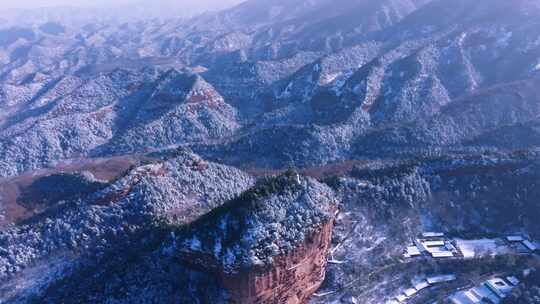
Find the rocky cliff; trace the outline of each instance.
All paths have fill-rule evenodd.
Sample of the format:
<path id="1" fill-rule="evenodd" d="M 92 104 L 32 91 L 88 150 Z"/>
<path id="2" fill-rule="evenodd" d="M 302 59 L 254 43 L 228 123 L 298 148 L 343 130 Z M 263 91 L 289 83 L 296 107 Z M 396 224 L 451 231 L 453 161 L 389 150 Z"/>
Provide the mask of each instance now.
<path id="1" fill-rule="evenodd" d="M 301 244 L 292 251 L 274 258 L 272 267 L 265 269 L 251 269 L 238 274 L 221 274 L 221 279 L 226 289 L 230 292 L 233 303 L 244 304 L 296 304 L 305 303 L 321 285 L 325 277 L 326 263 L 331 240 L 333 225 L 333 219 L 323 224 L 321 228 L 310 236 Z"/>
<path id="2" fill-rule="evenodd" d="M 329 188 L 313 180 L 301 178 L 293 173 L 266 181 L 198 221 L 181 233 L 176 243 L 177 258 L 183 263 L 195 268 L 214 275 L 219 279 L 229 295 L 230 302 L 241 304 L 289 304 L 306 303 L 307 299 L 318 289 L 325 277 L 326 258 L 330 246 L 333 224 L 337 207 Z"/>

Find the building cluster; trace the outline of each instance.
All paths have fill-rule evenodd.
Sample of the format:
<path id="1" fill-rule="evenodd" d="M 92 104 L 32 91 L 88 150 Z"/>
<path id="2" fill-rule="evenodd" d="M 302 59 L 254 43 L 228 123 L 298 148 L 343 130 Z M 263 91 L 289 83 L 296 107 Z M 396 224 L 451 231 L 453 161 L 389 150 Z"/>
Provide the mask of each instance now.
<path id="1" fill-rule="evenodd" d="M 540 250 L 540 244 L 522 235 L 512 235 L 504 238 L 484 239 L 472 240 L 450 239 L 445 237 L 444 233 L 432 232 L 421 233 L 423 234 L 418 238 L 414 239 L 407 247 L 403 255 L 404 258 L 429 257 L 437 259 L 446 258 L 471 258 L 488 255 L 513 254 L 529 254 L 534 253 Z"/>
<path id="2" fill-rule="evenodd" d="M 479 285 L 467 290 L 457 292 L 457 293 L 450 297 L 451 302 L 455 304 L 480 304 L 487 303 L 496 304 L 501 303 L 503 299 L 509 295 L 512 291 L 520 282 L 515 276 L 508 276 L 510 277 L 502 278 L 497 277 L 488 280 Z"/>
<path id="3" fill-rule="evenodd" d="M 424 256 L 429 256 L 433 258 L 449 258 L 457 256 L 459 254 L 458 251 L 451 241 L 445 237 L 444 233 L 434 232 L 424 232 L 421 237 L 414 240 L 407 248 L 404 254 L 404 258 L 410 258 Z"/>
<path id="4" fill-rule="evenodd" d="M 535 242 L 522 235 L 512 235 L 506 237 L 506 241 L 510 244 L 509 245 L 515 252 L 520 253 L 532 253 L 536 252 L 540 249 L 539 245 Z"/>
<path id="5" fill-rule="evenodd" d="M 455 281 L 457 279 L 455 275 L 451 274 L 446 274 L 444 275 L 436 275 L 413 281 L 411 287 L 404 290 L 398 295 L 393 299 L 386 303 L 389 304 L 395 304 L 406 303 L 417 295 L 421 291 L 429 288 L 439 284 Z"/>

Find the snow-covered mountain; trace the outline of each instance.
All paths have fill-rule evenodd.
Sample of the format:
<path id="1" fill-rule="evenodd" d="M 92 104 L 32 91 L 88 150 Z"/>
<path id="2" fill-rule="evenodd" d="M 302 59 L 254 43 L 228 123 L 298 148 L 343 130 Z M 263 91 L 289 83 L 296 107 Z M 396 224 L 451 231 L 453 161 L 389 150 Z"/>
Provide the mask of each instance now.
<path id="1" fill-rule="evenodd" d="M 438 147 L 477 146 L 500 148 L 531 146 L 531 142 L 482 140 L 502 128 L 514 132 L 538 116 L 533 92 L 507 108 L 489 106 L 507 94 L 525 94 L 527 87 L 534 91 L 540 57 L 538 17 L 540 10 L 534 0 L 510 5 L 505 1 L 450 2 L 444 1 L 345 1 L 341 4 L 321 0 L 296 3 L 288 1 L 249 1 L 231 9 L 186 20 L 144 21 L 114 25 L 95 23 L 78 28 L 49 23 L 26 28 L 9 28 L 0 32 L 1 86 L 0 119 L 4 175 L 44 166 L 47 162 L 84 155 L 130 152 L 197 143 L 196 150 L 211 157 L 237 158 L 238 149 L 255 149 L 258 165 L 268 166 L 323 164 L 330 161 L 361 157 L 366 149 L 388 148 L 389 135 L 379 136 L 380 132 L 411 132 L 426 139 L 405 139 L 395 144 L 395 151 L 427 144 Z M 279 145 L 290 140 L 286 147 L 296 151 L 262 151 L 271 148 L 260 141 L 272 134 L 299 132 L 298 136 L 272 139 Z M 464 110 L 473 106 L 479 113 L 460 118 L 442 118 Z M 183 79 L 172 80 L 178 73 L 194 79 L 192 90 L 184 88 Z M 160 93 L 160 87 L 179 92 Z M 453 132 L 448 119 L 457 120 Z M 16 139 L 24 132 L 24 140 Z M 518 114 L 520 107 L 527 113 Z M 481 103 L 490 108 L 480 109 Z M 245 155 L 240 162 L 252 156 Z"/>
<path id="2" fill-rule="evenodd" d="M 432 272 L 448 266 L 413 264 L 413 271 L 399 263 L 402 247 L 424 229 L 440 230 L 458 237 L 501 234 L 519 231 L 538 238 L 538 155 L 540 144 L 540 4 L 539 0 L 249 0 L 220 11 L 189 15 L 170 9 L 158 18 L 144 18 L 138 5 L 121 18 L 82 9 L 27 11 L 0 15 L 0 88 L 0 303 L 226 303 L 233 298 L 241 302 L 279 292 L 275 304 L 304 300 L 320 286 L 325 296 L 311 299 L 312 303 L 352 303 L 351 297 L 365 300 L 359 303 L 385 303 L 397 281 L 388 278 L 401 271 L 405 282 L 425 267 Z M 252 259 L 242 262 L 228 286 L 227 259 Z M 463 276 L 477 267 L 501 270 L 496 262 L 481 260 L 477 266 L 462 266 Z M 298 266 L 301 260 L 316 264 L 315 270 Z M 536 266 L 526 257 L 515 264 Z M 268 257 L 263 266 L 256 262 L 262 256 Z M 290 293 L 283 286 L 294 283 Z M 290 242 L 280 243 L 285 235 Z"/>

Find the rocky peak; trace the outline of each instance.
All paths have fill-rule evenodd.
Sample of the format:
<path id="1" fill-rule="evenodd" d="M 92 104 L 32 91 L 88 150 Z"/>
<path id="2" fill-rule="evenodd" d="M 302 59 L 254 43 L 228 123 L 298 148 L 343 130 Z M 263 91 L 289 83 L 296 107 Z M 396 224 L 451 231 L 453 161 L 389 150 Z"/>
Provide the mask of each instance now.
<path id="1" fill-rule="evenodd" d="M 193 223 L 181 231 L 175 242 L 175 253 L 181 261 L 196 268 L 218 275 L 223 281 L 235 303 L 299 303 L 299 298 L 305 299 L 315 291 L 324 277 L 324 267 L 337 205 L 331 189 L 309 178 L 305 178 L 291 172 L 284 175 L 267 179 Z M 265 278 L 273 284 L 261 283 L 262 278 Z M 308 265 L 303 265 L 304 261 L 309 261 Z M 275 273 L 282 273 L 277 278 Z M 273 296 L 276 292 L 281 296 Z M 278 286 L 271 289 L 271 285 Z M 266 298 L 269 302 L 262 302 Z"/>
<path id="2" fill-rule="evenodd" d="M 324 224 L 332 219 L 336 206 L 330 189 L 312 179 L 300 177 L 292 173 L 287 175 L 276 177 L 260 182 L 253 188 L 245 192 L 237 198 L 214 210 L 196 222 L 183 234 L 186 238 L 179 250 L 186 249 L 190 252 L 198 251 L 202 254 L 210 254 L 220 262 L 223 270 L 228 273 L 235 273 L 247 268 L 273 264 L 271 258 L 290 251 Z"/>

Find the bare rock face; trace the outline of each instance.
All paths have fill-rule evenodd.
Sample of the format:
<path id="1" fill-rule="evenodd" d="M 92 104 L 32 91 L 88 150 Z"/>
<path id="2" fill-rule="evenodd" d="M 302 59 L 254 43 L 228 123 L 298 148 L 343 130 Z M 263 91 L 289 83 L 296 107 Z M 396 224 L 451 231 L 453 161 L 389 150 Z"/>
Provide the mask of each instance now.
<path id="1" fill-rule="evenodd" d="M 309 297 L 319 288 L 325 277 L 326 257 L 330 246 L 333 224 L 333 218 L 325 224 L 302 244 L 291 252 L 274 258 L 273 266 L 267 269 L 260 270 L 254 269 L 237 274 L 222 274 L 221 278 L 224 285 L 231 294 L 231 299 L 233 303 L 289 304 L 306 303 Z"/>
<path id="2" fill-rule="evenodd" d="M 337 210 L 332 190 L 314 180 L 300 177 L 293 173 L 261 182 L 250 190 L 200 219 L 182 231 L 176 240 L 175 252 L 180 262 L 193 268 L 212 274 L 220 280 L 228 295 L 230 303 L 247 304 L 287 304 L 306 303 L 307 299 L 319 288 L 325 276 L 326 258 L 330 245 L 335 214 Z"/>

